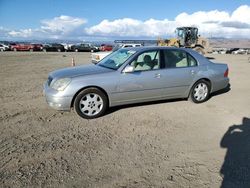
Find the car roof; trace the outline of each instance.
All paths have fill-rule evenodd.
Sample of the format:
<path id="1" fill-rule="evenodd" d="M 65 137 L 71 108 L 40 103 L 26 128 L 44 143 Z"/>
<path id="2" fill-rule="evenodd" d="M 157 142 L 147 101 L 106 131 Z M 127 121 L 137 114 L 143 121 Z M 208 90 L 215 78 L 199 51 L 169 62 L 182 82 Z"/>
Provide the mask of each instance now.
<path id="1" fill-rule="evenodd" d="M 187 48 L 180 48 L 174 47 L 160 46 L 142 46 L 138 47 L 129 47 L 125 49 L 129 49 L 137 51 L 141 51 L 156 50 L 170 49 L 177 50 L 182 49 L 187 50 Z"/>

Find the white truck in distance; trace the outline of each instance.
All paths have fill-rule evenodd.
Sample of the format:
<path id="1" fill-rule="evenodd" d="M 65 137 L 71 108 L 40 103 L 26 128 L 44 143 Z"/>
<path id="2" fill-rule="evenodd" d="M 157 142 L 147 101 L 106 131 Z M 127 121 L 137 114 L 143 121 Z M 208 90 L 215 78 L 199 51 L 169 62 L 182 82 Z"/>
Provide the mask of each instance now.
<path id="1" fill-rule="evenodd" d="M 134 47 L 140 47 L 143 45 L 141 44 L 117 44 L 113 49 L 112 51 L 99 52 L 91 53 L 91 58 L 93 63 L 97 63 L 105 57 L 115 51 L 116 51 L 121 48 Z"/>

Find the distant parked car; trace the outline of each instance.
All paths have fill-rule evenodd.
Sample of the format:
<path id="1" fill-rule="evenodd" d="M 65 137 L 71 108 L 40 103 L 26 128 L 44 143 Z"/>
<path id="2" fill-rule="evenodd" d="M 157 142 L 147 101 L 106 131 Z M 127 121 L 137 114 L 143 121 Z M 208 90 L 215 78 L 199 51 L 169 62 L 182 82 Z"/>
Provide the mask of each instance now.
<path id="1" fill-rule="evenodd" d="M 58 110 L 64 110 L 68 111 L 73 107 L 79 116 L 89 119 L 98 117 L 105 113 L 107 108 L 120 105 L 167 99 L 180 98 L 188 98 L 195 103 L 201 103 L 207 101 L 211 93 L 228 87 L 229 81 L 228 74 L 229 70 L 226 64 L 213 63 L 203 56 L 193 50 L 185 48 L 155 47 L 146 47 L 142 48 L 125 48 L 117 50 L 102 60 L 97 64 L 92 64 L 62 69 L 53 72 L 49 74 L 48 79 L 44 85 L 44 93 L 49 106 Z"/>
<path id="2" fill-rule="evenodd" d="M 226 54 L 231 54 L 235 51 L 239 50 L 239 48 L 232 48 L 228 50 L 227 49 Z"/>
<path id="3" fill-rule="evenodd" d="M 45 52 L 50 51 L 54 51 L 61 52 L 65 51 L 65 49 L 63 45 L 61 44 L 55 43 L 51 43 L 53 44 L 44 44 L 43 47 L 43 51 Z"/>
<path id="4" fill-rule="evenodd" d="M 110 45 L 102 44 L 100 47 L 100 51 L 112 51 L 113 47 L 114 46 Z"/>
<path id="5" fill-rule="evenodd" d="M 0 51 L 5 51 L 5 47 L 1 44 L 0 45 Z"/>
<path id="6" fill-rule="evenodd" d="M 44 45 L 35 43 L 31 45 L 35 46 L 34 47 L 34 51 L 39 51 L 43 50 L 43 46 Z"/>
<path id="7" fill-rule="evenodd" d="M 73 44 L 62 43 L 62 44 L 64 47 L 65 51 L 71 51 L 71 46 L 72 48 Z"/>
<path id="8" fill-rule="evenodd" d="M 0 51 L 5 51 L 9 50 L 9 46 L 8 46 L 4 44 L 0 44 Z"/>
<path id="9" fill-rule="evenodd" d="M 122 44 L 117 44 L 113 47 L 112 51 L 105 51 L 94 53 L 91 54 L 91 58 L 93 63 L 97 63 L 98 62 L 108 55 L 115 51 L 119 50 L 121 48 L 136 47 L 140 47 L 143 45 L 141 44 L 136 44 L 128 43 L 130 44 L 124 43 Z"/>
<path id="10" fill-rule="evenodd" d="M 11 45 L 11 50 L 16 51 L 34 51 L 39 49 L 34 45 L 32 44 L 14 44 L 16 45 Z"/>
<path id="11" fill-rule="evenodd" d="M 79 51 L 84 52 L 88 52 L 99 51 L 99 49 L 91 44 L 87 43 L 84 43 L 80 44 L 71 46 L 71 50 L 77 52 L 81 52 Z"/>
<path id="12" fill-rule="evenodd" d="M 246 49 L 240 49 L 233 51 L 232 54 L 248 54 L 248 50 Z"/>

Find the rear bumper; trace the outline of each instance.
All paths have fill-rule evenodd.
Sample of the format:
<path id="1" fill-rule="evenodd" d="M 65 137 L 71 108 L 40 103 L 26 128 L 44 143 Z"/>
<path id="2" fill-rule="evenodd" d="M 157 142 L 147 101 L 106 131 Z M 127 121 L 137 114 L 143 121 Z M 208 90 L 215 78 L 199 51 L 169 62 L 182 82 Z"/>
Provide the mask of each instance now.
<path id="1" fill-rule="evenodd" d="M 71 107 L 71 105 L 72 97 L 64 96 L 61 95 L 63 94 L 49 87 L 47 83 L 45 83 L 43 89 L 43 93 L 45 97 L 47 103 L 51 108 L 62 111 L 70 111 Z"/>
<path id="2" fill-rule="evenodd" d="M 229 81 L 230 81 L 228 77 L 224 78 L 220 80 L 216 80 L 213 84 L 212 87 L 213 85 L 211 93 L 214 92 L 224 89 L 227 87 L 228 87 L 229 83 Z"/>

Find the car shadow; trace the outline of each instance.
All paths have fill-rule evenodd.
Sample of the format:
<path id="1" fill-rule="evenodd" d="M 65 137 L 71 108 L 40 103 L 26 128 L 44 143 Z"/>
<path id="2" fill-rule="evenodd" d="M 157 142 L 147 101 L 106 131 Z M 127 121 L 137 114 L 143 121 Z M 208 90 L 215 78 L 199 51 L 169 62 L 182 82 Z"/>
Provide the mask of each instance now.
<path id="1" fill-rule="evenodd" d="M 221 186 L 221 188 L 250 188 L 250 119 L 245 117 L 242 120 L 242 124 L 238 125 L 234 125 L 230 126 L 226 133 L 224 135 L 220 143 L 221 148 L 226 148 L 227 150 L 225 157 L 224 162 L 221 168 L 220 173 L 222 175 L 223 179 Z"/>
<path id="2" fill-rule="evenodd" d="M 143 106 L 156 105 L 154 104 L 169 103 L 182 101 L 186 101 L 188 99 L 179 98 L 181 99 L 174 99 L 162 100 L 154 101 L 146 102 L 131 104 L 124 105 L 112 107 L 110 107 L 104 115 L 104 116 L 120 110 L 123 109 L 137 107 Z"/>

